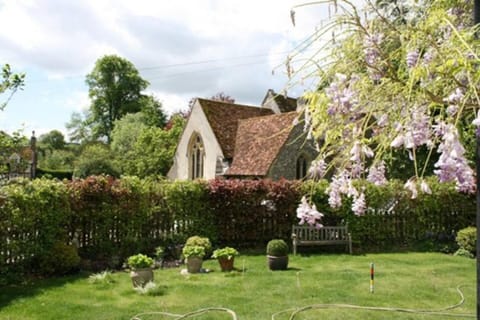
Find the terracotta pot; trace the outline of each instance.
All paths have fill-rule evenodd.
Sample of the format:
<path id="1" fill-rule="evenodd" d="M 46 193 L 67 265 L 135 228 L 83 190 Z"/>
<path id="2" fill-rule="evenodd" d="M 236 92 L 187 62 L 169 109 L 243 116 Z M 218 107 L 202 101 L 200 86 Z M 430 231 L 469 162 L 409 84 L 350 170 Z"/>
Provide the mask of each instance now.
<path id="1" fill-rule="evenodd" d="M 187 268 L 187 271 L 190 273 L 199 273 L 202 267 L 203 261 L 203 259 L 199 257 L 192 256 L 185 259 Z"/>
<path id="2" fill-rule="evenodd" d="M 132 283 L 134 287 L 144 287 L 146 283 L 153 281 L 154 277 L 152 268 L 138 268 L 140 269 L 135 269 L 130 272 L 130 276 L 132 280 Z"/>
<path id="3" fill-rule="evenodd" d="M 288 266 L 288 256 L 273 256 L 267 255 L 267 260 L 269 268 L 273 271 L 278 270 L 286 270 Z"/>
<path id="4" fill-rule="evenodd" d="M 228 271 L 232 271 L 234 267 L 234 257 L 231 257 L 231 259 L 225 258 L 218 258 L 218 261 L 220 265 L 222 273 L 223 272 Z"/>

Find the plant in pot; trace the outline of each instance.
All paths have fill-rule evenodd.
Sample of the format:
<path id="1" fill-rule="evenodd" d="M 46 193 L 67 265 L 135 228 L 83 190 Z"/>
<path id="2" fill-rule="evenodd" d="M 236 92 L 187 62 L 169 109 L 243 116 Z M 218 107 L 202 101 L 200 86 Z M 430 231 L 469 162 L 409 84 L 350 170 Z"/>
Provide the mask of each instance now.
<path id="1" fill-rule="evenodd" d="M 185 261 L 187 267 L 187 271 L 190 273 L 197 273 L 201 270 L 203 262 L 203 258 L 205 255 L 205 249 L 203 246 L 193 245 L 185 245 L 182 251 Z"/>
<path id="2" fill-rule="evenodd" d="M 214 251 L 213 252 L 212 258 L 217 259 L 219 262 L 222 271 L 232 271 L 233 269 L 235 256 L 239 255 L 239 253 L 236 249 L 229 247 L 223 247 L 225 248 L 221 248 Z"/>
<path id="3" fill-rule="evenodd" d="M 267 247 L 267 260 L 270 270 L 286 270 L 288 266 L 288 251 L 289 249 L 287 244 L 284 240 L 280 239 L 273 239 L 268 242 Z"/>
<path id="4" fill-rule="evenodd" d="M 151 258 L 143 254 L 131 255 L 127 260 L 127 263 L 131 270 L 130 276 L 134 287 L 143 287 L 149 282 L 153 281 L 153 270 L 154 260 Z"/>
<path id="5" fill-rule="evenodd" d="M 205 258 L 209 258 L 211 256 L 212 252 L 212 246 L 210 241 L 209 238 L 205 237 L 197 236 L 191 236 L 186 240 L 185 245 L 186 246 L 200 246 L 204 247 L 205 251 Z"/>

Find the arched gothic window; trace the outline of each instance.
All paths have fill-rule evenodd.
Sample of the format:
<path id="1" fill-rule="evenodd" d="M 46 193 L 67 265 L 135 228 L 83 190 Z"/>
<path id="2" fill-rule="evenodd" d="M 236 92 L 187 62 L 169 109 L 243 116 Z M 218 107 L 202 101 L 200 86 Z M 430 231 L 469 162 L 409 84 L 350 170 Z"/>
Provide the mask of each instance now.
<path id="1" fill-rule="evenodd" d="M 199 178 L 203 178 L 204 174 L 204 158 L 205 154 L 203 142 L 201 138 L 198 134 L 194 134 L 191 139 L 188 156 L 189 158 L 189 177 L 193 180 Z"/>
<path id="2" fill-rule="evenodd" d="M 304 155 L 300 155 L 297 159 L 296 166 L 296 179 L 303 179 L 307 175 L 308 167 L 308 162 L 305 156 Z"/>

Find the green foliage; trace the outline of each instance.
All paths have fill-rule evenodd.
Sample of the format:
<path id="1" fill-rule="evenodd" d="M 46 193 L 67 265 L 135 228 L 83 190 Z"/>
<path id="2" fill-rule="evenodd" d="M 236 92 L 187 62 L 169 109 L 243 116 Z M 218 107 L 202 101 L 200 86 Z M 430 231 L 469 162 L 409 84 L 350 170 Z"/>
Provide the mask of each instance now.
<path id="1" fill-rule="evenodd" d="M 205 247 L 198 245 L 185 245 L 182 250 L 182 253 L 185 258 L 193 257 L 197 257 L 202 258 L 206 255 L 206 252 Z"/>
<path id="2" fill-rule="evenodd" d="M 156 176 L 158 175 L 165 176 L 172 165 L 175 152 L 179 138 L 184 126 L 185 122 L 182 118 L 177 117 L 173 122 L 172 127 L 168 130 L 155 127 L 147 128 L 141 131 L 131 152 L 132 160 L 129 165 L 127 173 L 133 175 L 138 175 L 139 177 Z"/>
<path id="3" fill-rule="evenodd" d="M 185 246 L 200 246 L 204 248 L 205 254 L 205 255 L 210 256 L 212 253 L 212 246 L 210 241 L 207 237 L 193 236 L 187 239 L 185 243 Z"/>
<path id="4" fill-rule="evenodd" d="M 298 223 L 295 213 L 302 193 L 308 192 L 319 211 L 325 214 L 324 225 L 338 225 L 347 223 L 353 239 L 355 249 L 365 251 L 410 248 L 420 242 L 432 244 L 427 250 L 443 250 L 454 246 L 454 232 L 475 224 L 476 208 L 474 196 L 457 193 L 453 185 L 440 183 L 434 179 L 428 180 L 433 194 L 422 194 L 413 200 L 400 181 L 392 181 L 383 187 L 359 181 L 357 187 L 365 190 L 367 210 L 364 216 L 356 216 L 350 211 L 350 198 L 343 198 L 343 207 L 333 210 L 328 206 L 327 181 L 300 183 L 285 181 L 238 181 L 234 180 L 200 181 L 171 181 L 125 177 L 119 179 L 103 176 L 91 176 L 87 178 L 64 182 L 46 179 L 22 180 L 0 187 L 0 271 L 7 275 L 31 271 L 33 266 L 39 266 L 40 257 L 47 256 L 57 242 L 75 243 L 85 266 L 91 265 L 93 269 L 117 268 L 131 255 L 141 252 L 153 256 L 157 247 L 162 246 L 169 251 L 190 236 L 199 234 L 210 239 L 217 246 L 258 248 L 271 239 L 290 239 L 292 225 Z"/>
<path id="5" fill-rule="evenodd" d="M 10 90 L 10 94 L 6 101 L 0 104 L 0 112 L 4 109 L 11 98 L 16 91 L 24 86 L 25 74 L 17 74 L 12 72 L 9 64 L 5 64 L 2 68 L 0 84 L 0 95 Z"/>
<path id="6" fill-rule="evenodd" d="M 474 255 L 476 255 L 477 234 L 477 230 L 476 227 L 468 227 L 458 231 L 456 238 L 456 241 L 460 249 L 462 249 L 469 252 Z"/>
<path id="7" fill-rule="evenodd" d="M 149 282 L 148 282 L 143 286 L 138 286 L 133 289 L 139 294 L 142 295 L 155 296 L 159 296 L 164 295 L 165 291 L 164 288 L 152 281 Z"/>
<path id="8" fill-rule="evenodd" d="M 39 152 L 38 163 L 38 167 L 44 168 L 48 170 L 65 170 L 72 171 L 74 167 L 74 163 L 76 159 L 75 153 L 69 150 L 53 150 L 51 151 Z"/>
<path id="9" fill-rule="evenodd" d="M 149 83 L 141 77 L 138 71 L 130 61 L 115 55 L 107 55 L 97 60 L 94 68 L 91 73 L 87 75 L 86 82 L 89 88 L 89 96 L 92 101 L 90 108 L 91 123 L 93 126 L 93 132 L 95 137 L 106 137 L 110 142 L 110 136 L 114 126 L 114 122 L 129 113 L 135 113 L 141 111 L 142 105 L 142 96 L 141 92 L 146 89 Z"/>
<path id="10" fill-rule="evenodd" d="M 231 247 L 226 247 L 218 249 L 217 249 L 213 251 L 212 258 L 217 259 L 222 258 L 226 258 L 229 260 L 233 258 L 234 257 L 239 255 L 239 252 L 235 249 Z"/>
<path id="11" fill-rule="evenodd" d="M 208 185 L 209 191 L 208 203 L 213 212 L 219 212 L 213 218 L 213 225 L 216 229 L 217 242 L 239 247 L 254 246 L 268 241 L 273 238 L 289 238 L 291 234 L 291 225 L 296 223 L 295 212 L 300 197 L 299 182 L 282 180 L 276 182 L 268 180 L 219 180 L 211 180 Z"/>
<path id="12" fill-rule="evenodd" d="M 270 240 L 267 244 L 266 251 L 267 255 L 281 257 L 279 256 L 284 256 L 288 255 L 288 253 L 289 249 L 287 243 L 282 239 L 272 239 L 274 240 Z"/>
<path id="13" fill-rule="evenodd" d="M 36 177 L 39 178 L 45 177 L 46 178 L 53 178 L 61 180 L 67 179 L 68 180 L 72 180 L 73 176 L 73 171 L 61 170 L 52 170 L 37 168 L 36 173 Z"/>
<path id="14" fill-rule="evenodd" d="M 70 122 L 66 123 L 66 127 L 69 132 L 68 133 L 70 141 L 77 143 L 86 143 L 94 140 L 92 136 L 92 129 L 90 126 L 91 124 L 89 120 L 90 116 L 88 112 L 80 113 L 74 111 L 71 115 Z"/>
<path id="15" fill-rule="evenodd" d="M 130 268 L 135 269 L 148 268 L 153 266 L 154 260 L 151 258 L 143 254 L 139 254 L 128 257 L 127 262 Z"/>
<path id="16" fill-rule="evenodd" d="M 115 283 L 115 281 L 113 275 L 111 271 L 104 271 L 102 272 L 93 274 L 89 276 L 88 281 L 90 284 L 103 285 L 107 285 Z"/>
<path id="17" fill-rule="evenodd" d="M 152 94 L 151 96 L 142 96 L 142 105 L 141 112 L 144 118 L 144 123 L 149 127 L 153 127 L 164 128 L 167 122 L 167 116 L 162 108 L 162 104 L 155 98 Z"/>
<path id="18" fill-rule="evenodd" d="M 64 148 L 66 143 L 65 140 L 64 136 L 60 131 L 56 130 L 52 130 L 52 131 L 42 135 L 38 138 L 39 147 L 46 148 L 50 150 L 50 151 L 55 150 L 62 149 Z"/>
<path id="19" fill-rule="evenodd" d="M 457 256 L 469 258 L 473 258 L 476 256 L 469 251 L 463 248 L 459 248 L 454 254 L 454 256 Z"/>
<path id="20" fill-rule="evenodd" d="M 119 173 L 114 162 L 112 160 L 112 155 L 110 150 L 108 146 L 98 143 L 96 144 L 92 144 L 85 147 L 75 163 L 75 168 L 74 173 L 75 177 L 85 178 L 91 175 L 101 175 L 103 174 L 118 177 Z"/>
<path id="21" fill-rule="evenodd" d="M 73 271 L 77 271 L 80 263 L 80 258 L 77 251 L 76 247 L 72 245 L 68 245 L 62 242 L 57 241 L 49 251 L 45 251 L 35 258 L 38 260 L 38 265 L 34 265 L 36 272 L 43 275 L 63 275 L 69 273 Z"/>

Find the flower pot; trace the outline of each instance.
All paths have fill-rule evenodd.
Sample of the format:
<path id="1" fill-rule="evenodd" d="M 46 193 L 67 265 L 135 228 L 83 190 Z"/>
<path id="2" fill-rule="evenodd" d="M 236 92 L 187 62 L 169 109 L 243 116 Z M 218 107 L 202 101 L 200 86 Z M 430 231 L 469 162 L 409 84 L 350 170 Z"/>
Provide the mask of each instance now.
<path id="1" fill-rule="evenodd" d="M 202 267 L 203 259 L 199 257 L 193 256 L 189 256 L 191 257 L 186 258 L 186 262 L 187 270 L 189 273 L 199 273 Z"/>
<path id="2" fill-rule="evenodd" d="M 144 287 L 146 283 L 153 281 L 154 276 L 153 273 L 153 269 L 151 268 L 138 268 L 140 269 L 135 269 L 130 272 L 130 276 L 132 280 L 132 283 L 134 287 Z"/>
<path id="3" fill-rule="evenodd" d="M 267 260 L 269 268 L 269 269 L 273 271 L 278 270 L 286 270 L 288 266 L 288 255 L 286 256 L 273 256 L 267 255 Z"/>
<path id="4" fill-rule="evenodd" d="M 231 271 L 233 270 L 234 262 L 234 257 L 232 257 L 229 259 L 225 257 L 223 258 L 218 258 L 218 261 L 220 265 L 221 269 L 222 272 Z"/>

